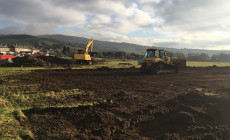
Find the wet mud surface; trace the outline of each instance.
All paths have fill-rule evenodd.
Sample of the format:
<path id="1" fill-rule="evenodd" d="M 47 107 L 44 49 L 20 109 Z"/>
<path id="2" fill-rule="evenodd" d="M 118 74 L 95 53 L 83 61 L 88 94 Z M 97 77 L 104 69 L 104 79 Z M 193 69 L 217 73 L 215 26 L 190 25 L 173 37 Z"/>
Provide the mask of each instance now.
<path id="1" fill-rule="evenodd" d="M 203 139 L 213 140 L 220 139 L 230 139 L 230 81 L 230 68 L 225 68 L 212 67 L 208 68 L 191 68 L 180 70 L 179 74 L 162 74 L 156 75 L 144 74 L 140 74 L 138 69 L 109 69 L 87 70 L 73 70 L 69 69 L 57 70 L 43 70 L 33 71 L 27 74 L 17 76 L 21 83 L 27 84 L 31 83 L 40 85 L 39 91 L 43 92 L 52 91 L 58 92 L 64 90 L 77 89 L 94 94 L 92 101 L 95 100 L 97 104 L 90 106 L 68 107 L 50 107 L 43 109 L 35 108 L 24 112 L 28 118 L 28 124 L 37 139 L 190 139 L 188 140 Z M 81 101 L 82 97 L 72 98 L 77 102 Z M 89 99 L 93 97 L 88 96 Z"/>

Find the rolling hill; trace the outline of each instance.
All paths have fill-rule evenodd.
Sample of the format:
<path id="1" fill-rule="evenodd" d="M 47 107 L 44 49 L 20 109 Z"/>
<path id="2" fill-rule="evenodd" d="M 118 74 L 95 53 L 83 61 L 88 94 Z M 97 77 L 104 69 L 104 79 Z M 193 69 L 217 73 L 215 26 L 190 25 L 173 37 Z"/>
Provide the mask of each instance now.
<path id="1" fill-rule="evenodd" d="M 7 44 L 8 46 L 16 44 L 29 47 L 34 46 L 41 49 L 50 49 L 61 48 L 66 45 L 68 45 L 68 43 L 65 43 L 57 40 L 49 39 L 39 38 L 34 36 L 28 35 L 1 35 L 0 38 L 0 43 Z"/>
<path id="2" fill-rule="evenodd" d="M 147 48 L 158 48 L 153 46 L 152 47 L 133 44 L 127 43 L 118 43 L 114 42 L 102 41 L 94 40 L 94 46 L 96 51 L 100 50 L 117 51 L 122 51 L 128 53 L 144 53 Z M 70 36 L 60 35 L 43 35 L 37 37 L 53 39 L 60 41 L 62 41 L 68 43 L 77 43 L 81 46 L 84 46 L 89 40 L 90 39 L 79 37 Z M 230 54 L 230 50 L 211 50 L 193 49 L 185 49 L 167 48 L 160 48 L 172 52 L 177 52 L 186 54 L 191 53 L 205 53 L 210 55 L 223 53 Z"/>
<path id="3" fill-rule="evenodd" d="M 83 48 L 85 45 L 89 40 L 88 38 L 76 37 L 72 36 L 60 35 L 42 35 L 38 36 L 24 35 L 0 35 L 0 43 L 5 43 L 11 45 L 17 43 L 18 45 L 33 46 L 34 46 L 41 49 L 51 49 L 62 48 L 65 46 L 69 46 L 75 49 Z M 128 53 L 132 53 L 143 54 L 147 48 L 155 48 L 157 47 L 144 46 L 135 44 L 125 43 L 121 43 L 104 41 L 94 40 L 94 51 L 120 51 Z M 186 54 L 191 53 L 205 53 L 210 55 L 223 53 L 230 54 L 230 50 L 211 50 L 191 49 L 185 49 L 165 48 L 160 48 L 172 52 L 178 52 Z"/>
<path id="4" fill-rule="evenodd" d="M 144 53 L 147 48 L 149 48 L 150 47 L 133 44 L 125 43 L 120 43 L 104 41 L 94 40 L 94 50 L 97 51 L 120 51 L 128 53 Z M 81 46 L 85 46 L 85 45 L 89 40 L 88 38 L 76 37 L 72 36 L 58 35 L 43 35 L 41 36 L 37 36 L 41 38 L 46 38 L 53 39 L 67 43 L 73 43 L 77 44 Z"/>

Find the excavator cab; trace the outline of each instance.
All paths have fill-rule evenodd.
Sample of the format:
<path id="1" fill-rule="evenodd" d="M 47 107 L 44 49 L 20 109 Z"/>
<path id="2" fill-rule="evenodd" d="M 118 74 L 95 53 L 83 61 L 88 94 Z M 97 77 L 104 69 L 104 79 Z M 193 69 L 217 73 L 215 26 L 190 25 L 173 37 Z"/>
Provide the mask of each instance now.
<path id="1" fill-rule="evenodd" d="M 78 50 L 78 53 L 76 54 L 84 54 L 84 50 Z"/>

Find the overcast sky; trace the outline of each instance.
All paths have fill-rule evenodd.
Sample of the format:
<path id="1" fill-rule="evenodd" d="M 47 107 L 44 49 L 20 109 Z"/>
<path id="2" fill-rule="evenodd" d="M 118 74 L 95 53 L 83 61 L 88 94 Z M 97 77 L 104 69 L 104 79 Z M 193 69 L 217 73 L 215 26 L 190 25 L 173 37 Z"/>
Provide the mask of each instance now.
<path id="1" fill-rule="evenodd" d="M 93 38 L 98 40 L 109 41 L 133 43 L 142 45 L 153 46 L 177 48 L 211 49 L 221 49 L 230 50 L 230 0 L 0 0 L 0 34 L 28 34 L 32 35 L 53 34 L 61 34 L 82 37 Z"/>

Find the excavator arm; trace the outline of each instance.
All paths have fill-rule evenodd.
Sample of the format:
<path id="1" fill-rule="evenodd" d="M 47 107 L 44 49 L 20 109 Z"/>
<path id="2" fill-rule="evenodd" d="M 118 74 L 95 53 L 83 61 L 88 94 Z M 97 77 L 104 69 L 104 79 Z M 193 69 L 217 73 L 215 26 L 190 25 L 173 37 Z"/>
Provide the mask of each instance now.
<path id="1" fill-rule="evenodd" d="M 86 44 L 85 49 L 85 54 L 88 54 L 88 50 L 91 45 L 91 53 L 93 50 L 93 38 Z"/>

